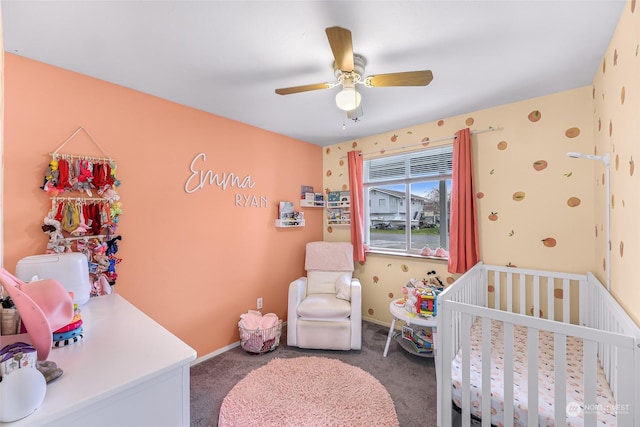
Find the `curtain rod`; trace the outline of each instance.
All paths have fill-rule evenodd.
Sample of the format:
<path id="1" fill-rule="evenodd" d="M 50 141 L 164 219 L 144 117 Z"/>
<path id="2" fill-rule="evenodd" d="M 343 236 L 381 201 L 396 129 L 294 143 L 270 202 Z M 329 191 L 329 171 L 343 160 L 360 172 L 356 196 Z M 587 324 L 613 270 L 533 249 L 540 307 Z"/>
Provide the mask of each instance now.
<path id="1" fill-rule="evenodd" d="M 450 136 L 442 137 L 427 141 L 408 145 L 398 146 L 399 147 L 384 148 L 385 151 L 391 151 L 400 150 L 412 147 L 419 146 L 424 146 L 425 142 L 430 143 L 439 142 L 443 141 L 456 139 L 456 135 L 452 135 Z M 503 129 L 500 127 L 493 127 L 491 126 L 486 129 L 474 131 L 471 132 L 472 135 L 489 132 L 501 130 Z M 380 149 L 376 151 L 373 151 L 364 153 L 360 153 L 360 156 L 363 156 L 371 154 L 376 154 L 380 153 Z M 342 159 L 347 157 L 346 155 L 341 157 Z"/>

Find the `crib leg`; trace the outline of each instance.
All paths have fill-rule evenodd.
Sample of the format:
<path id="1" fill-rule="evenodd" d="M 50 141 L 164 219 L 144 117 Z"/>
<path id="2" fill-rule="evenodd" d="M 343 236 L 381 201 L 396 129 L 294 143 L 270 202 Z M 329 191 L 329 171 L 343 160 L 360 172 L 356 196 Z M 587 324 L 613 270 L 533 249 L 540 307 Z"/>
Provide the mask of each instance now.
<path id="1" fill-rule="evenodd" d="M 394 316 L 389 330 L 389 331 L 385 347 L 383 354 L 383 358 L 387 356 L 390 343 L 395 333 L 395 327 L 396 319 Z"/>

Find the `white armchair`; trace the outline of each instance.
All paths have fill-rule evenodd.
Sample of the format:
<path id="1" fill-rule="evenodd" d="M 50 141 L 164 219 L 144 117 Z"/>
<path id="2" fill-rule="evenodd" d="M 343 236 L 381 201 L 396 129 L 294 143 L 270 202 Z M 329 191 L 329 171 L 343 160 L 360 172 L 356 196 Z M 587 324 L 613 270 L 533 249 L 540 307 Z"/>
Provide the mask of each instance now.
<path id="1" fill-rule="evenodd" d="M 362 306 L 361 285 L 358 279 L 352 277 L 354 269 L 352 244 L 345 242 L 311 242 L 306 245 L 305 263 L 306 277 L 300 277 L 289 285 L 288 300 L 287 345 L 313 349 L 340 350 L 361 349 L 362 318 L 361 314 Z"/>

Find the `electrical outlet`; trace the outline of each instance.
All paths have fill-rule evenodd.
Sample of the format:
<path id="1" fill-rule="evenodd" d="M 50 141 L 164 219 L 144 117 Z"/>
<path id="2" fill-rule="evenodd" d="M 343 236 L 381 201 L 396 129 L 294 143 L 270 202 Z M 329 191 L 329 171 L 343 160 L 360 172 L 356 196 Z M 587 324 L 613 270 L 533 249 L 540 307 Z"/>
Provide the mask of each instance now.
<path id="1" fill-rule="evenodd" d="M 257 308 L 258 310 L 263 308 L 263 299 L 264 298 L 260 297 L 258 298 L 257 299 Z"/>

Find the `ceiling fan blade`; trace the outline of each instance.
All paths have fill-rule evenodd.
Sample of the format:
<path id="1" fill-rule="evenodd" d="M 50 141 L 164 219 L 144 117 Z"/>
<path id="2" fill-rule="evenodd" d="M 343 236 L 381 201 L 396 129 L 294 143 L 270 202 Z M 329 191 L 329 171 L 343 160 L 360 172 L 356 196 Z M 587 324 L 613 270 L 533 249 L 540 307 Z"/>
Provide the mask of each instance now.
<path id="1" fill-rule="evenodd" d="M 364 83 L 366 86 L 373 87 L 405 86 L 426 86 L 432 81 L 433 75 L 431 70 L 420 70 L 422 71 L 417 71 L 394 73 L 374 75 L 366 77 Z"/>
<path id="2" fill-rule="evenodd" d="M 332 87 L 335 85 L 328 83 L 319 83 L 317 84 L 312 84 L 292 87 L 275 89 L 275 92 L 280 95 L 285 95 L 303 92 L 316 90 L 327 89 Z"/>
<path id="3" fill-rule="evenodd" d="M 351 31 L 340 27 L 329 27 L 325 29 L 335 61 L 336 67 L 340 70 L 346 72 L 350 72 L 354 70 L 354 63 Z"/>

